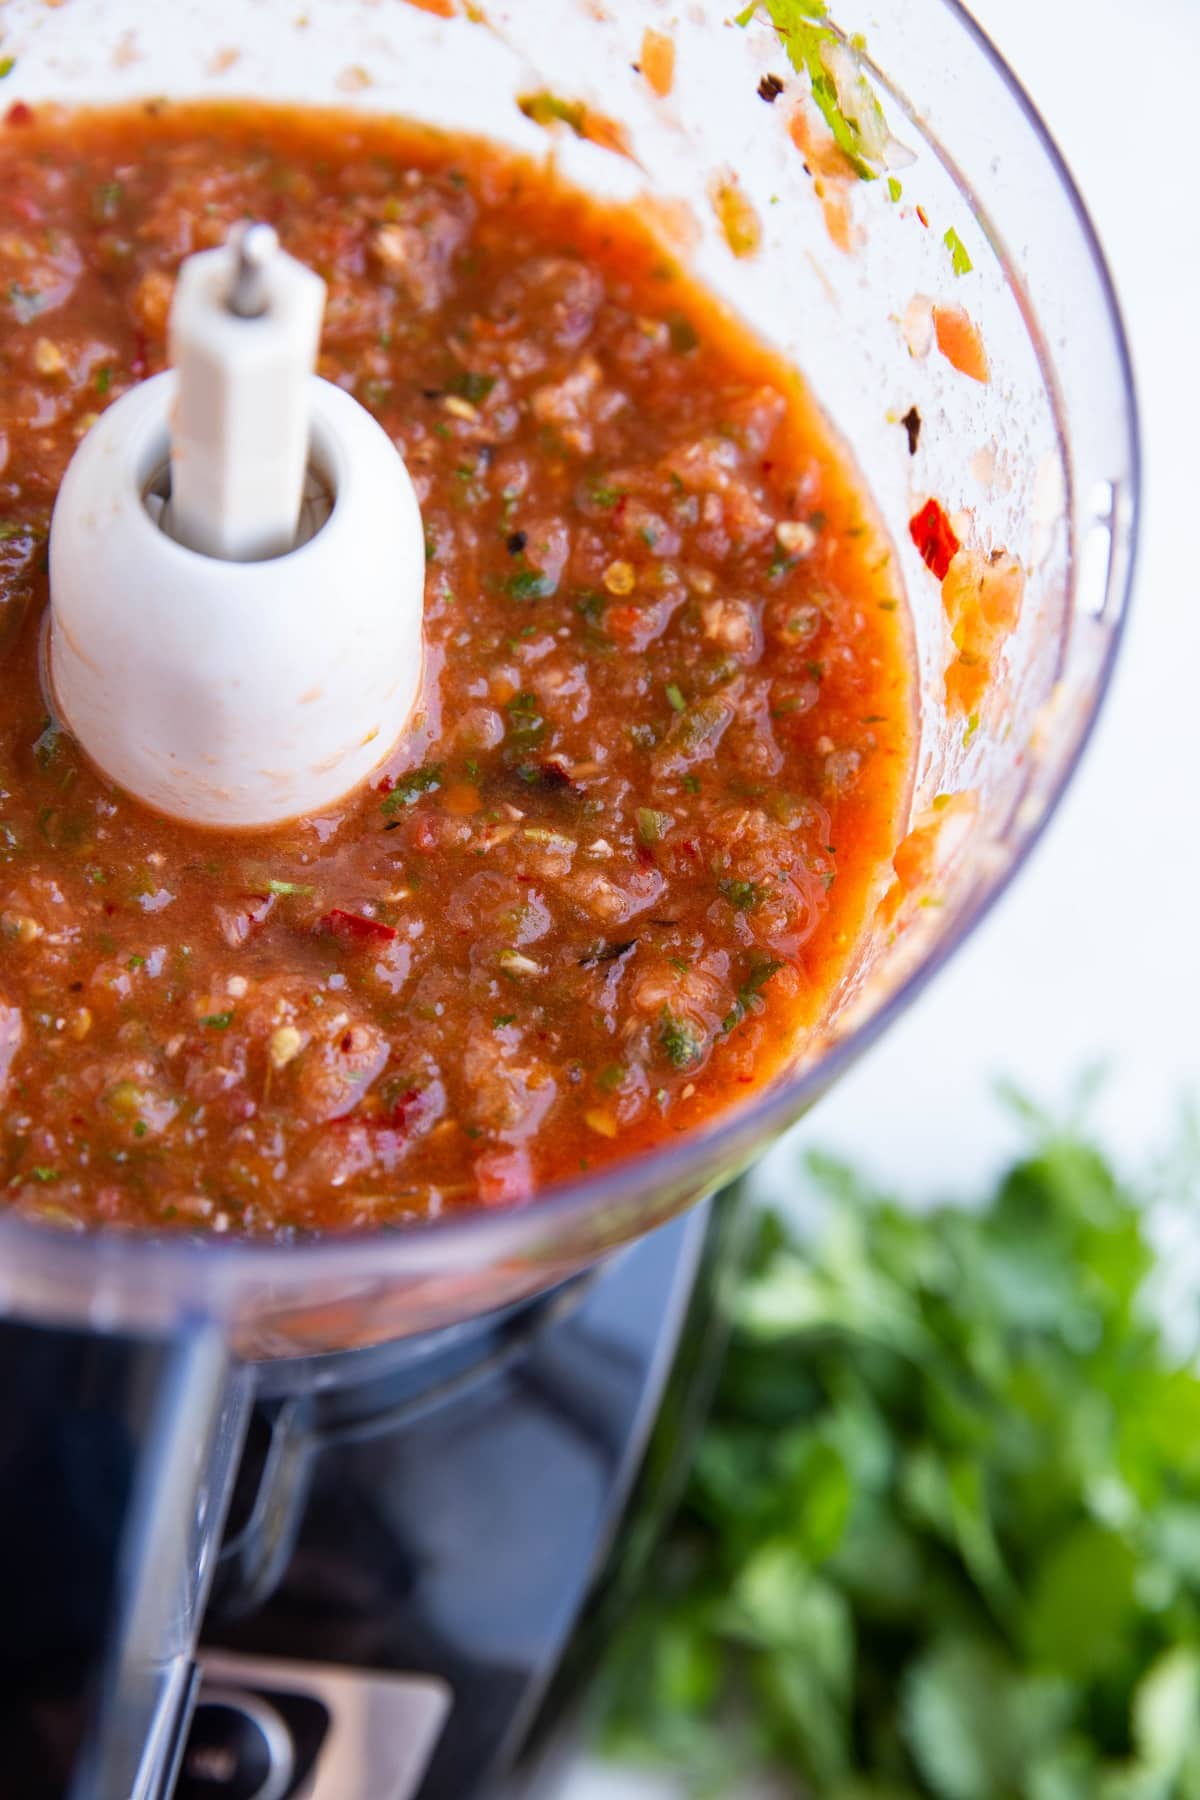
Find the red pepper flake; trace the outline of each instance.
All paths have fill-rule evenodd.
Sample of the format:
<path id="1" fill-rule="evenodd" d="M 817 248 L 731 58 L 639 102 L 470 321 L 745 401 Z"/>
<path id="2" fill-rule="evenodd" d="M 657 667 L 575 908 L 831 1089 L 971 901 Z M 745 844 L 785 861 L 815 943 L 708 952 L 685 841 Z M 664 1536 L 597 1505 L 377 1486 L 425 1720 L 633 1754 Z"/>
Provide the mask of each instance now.
<path id="1" fill-rule="evenodd" d="M 392 1127 L 403 1133 L 410 1131 L 420 1111 L 422 1100 L 422 1090 L 414 1087 L 403 1091 L 392 1101 L 389 1113 L 384 1115 Z"/>
<path id="2" fill-rule="evenodd" d="M 939 580 L 944 579 L 960 544 L 945 512 L 936 499 L 931 498 L 910 520 L 910 535 L 925 563 Z"/>
<path id="3" fill-rule="evenodd" d="M 915 212 L 917 217 L 924 228 L 929 229 L 929 220 L 924 208 L 920 205 L 916 205 Z"/>
<path id="4" fill-rule="evenodd" d="M 30 125 L 33 121 L 34 115 L 31 107 L 26 103 L 18 101 L 9 106 L 5 115 L 5 122 L 10 126 L 16 127 Z"/>
<path id="5" fill-rule="evenodd" d="M 335 936 L 344 942 L 366 947 L 394 940 L 398 935 L 396 929 L 380 921 L 336 907 L 326 914 L 318 922 L 317 931 Z"/>

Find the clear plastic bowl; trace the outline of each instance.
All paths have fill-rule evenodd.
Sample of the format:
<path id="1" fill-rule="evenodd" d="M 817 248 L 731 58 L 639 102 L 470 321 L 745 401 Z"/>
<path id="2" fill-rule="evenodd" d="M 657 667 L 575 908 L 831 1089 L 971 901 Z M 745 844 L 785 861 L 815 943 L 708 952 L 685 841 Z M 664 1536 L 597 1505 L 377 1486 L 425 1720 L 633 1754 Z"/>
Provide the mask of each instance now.
<path id="1" fill-rule="evenodd" d="M 0 1218 L 0 1309 L 18 1316 L 157 1330 L 207 1318 L 247 1357 L 310 1355 L 441 1327 L 539 1290 L 658 1224 L 739 1172 L 800 1115 L 941 967 L 1015 875 L 1071 776 L 1105 688 L 1129 592 L 1138 502 L 1138 432 L 1128 355 L 1108 275 L 1081 201 L 1044 126 L 991 46 L 955 0 L 836 0 L 838 30 L 867 36 L 864 62 L 896 138 L 911 154 L 896 202 L 885 179 L 857 182 L 849 194 L 857 243 L 849 254 L 831 242 L 819 194 L 787 127 L 803 89 L 774 30 L 760 18 L 742 28 L 712 6 L 649 0 L 482 0 L 439 0 L 438 12 L 399 0 L 261 0 L 235 8 L 173 0 L 11 0 L 0 15 L 0 55 L 15 57 L 3 102 L 103 102 L 159 95 L 296 100 L 396 113 L 550 156 L 584 189 L 639 201 L 678 240 L 682 222 L 693 269 L 801 369 L 850 447 L 902 558 L 921 669 L 922 723 L 913 817 L 940 794 L 972 791 L 975 815 L 931 905 L 871 933 L 819 1040 L 801 1045 L 785 1075 L 700 1133 L 545 1194 L 521 1211 L 460 1214 L 426 1226 L 289 1247 L 64 1233 Z M 929 495 L 970 514 L 975 542 L 1015 552 L 1028 572 L 1025 605 L 997 688 L 972 734 L 944 706 L 946 631 L 940 591 L 910 544 L 908 518 Z M 983 387 L 920 348 L 929 313 L 914 295 L 967 306 L 987 345 L 993 380 Z M 631 155 L 530 122 L 517 99 L 545 90 L 623 127 Z M 735 260 L 722 236 L 709 195 L 732 171 L 762 223 L 759 253 Z M 635 67 L 647 26 L 671 34 L 677 50 L 674 88 L 660 99 Z M 924 424 L 914 457 L 899 419 L 915 404 Z M 974 269 L 956 276 L 945 234 L 956 231 Z M 768 73 L 786 83 L 773 105 L 757 92 Z"/>

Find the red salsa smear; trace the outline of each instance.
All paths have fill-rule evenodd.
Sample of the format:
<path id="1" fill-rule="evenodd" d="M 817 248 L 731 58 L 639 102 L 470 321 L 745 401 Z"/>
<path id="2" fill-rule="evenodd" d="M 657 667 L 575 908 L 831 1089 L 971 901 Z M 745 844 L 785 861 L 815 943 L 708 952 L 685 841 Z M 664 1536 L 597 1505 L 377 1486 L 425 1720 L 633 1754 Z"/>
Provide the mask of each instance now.
<path id="1" fill-rule="evenodd" d="M 830 1009 L 899 836 L 913 756 L 914 681 L 906 615 L 892 558 L 863 491 L 798 378 L 694 286 L 632 214 L 591 203 L 544 167 L 485 144 L 336 113 L 157 103 L 125 111 L 37 114 L 0 128 L 0 1202 L 57 1224 L 291 1235 L 420 1221 L 456 1207 L 519 1205 L 545 1187 L 693 1130 L 776 1073 Z M 267 218 L 330 286 L 319 370 L 370 407 L 403 452 L 418 489 L 427 537 L 427 676 L 419 717 L 370 787 L 328 813 L 265 834 L 209 834 L 151 815 L 99 777 L 49 711 L 38 673 L 50 510 L 68 458 L 96 413 L 165 361 L 165 324 L 178 262 L 248 216 Z"/>

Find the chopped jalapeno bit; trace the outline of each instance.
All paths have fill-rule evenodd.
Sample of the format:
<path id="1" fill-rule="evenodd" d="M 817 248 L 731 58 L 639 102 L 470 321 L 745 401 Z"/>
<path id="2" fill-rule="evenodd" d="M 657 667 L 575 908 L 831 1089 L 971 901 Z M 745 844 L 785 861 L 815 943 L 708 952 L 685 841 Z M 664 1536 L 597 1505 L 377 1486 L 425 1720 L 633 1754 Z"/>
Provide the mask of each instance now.
<path id="1" fill-rule="evenodd" d="M 661 842 L 668 834 L 674 822 L 671 815 L 648 807 L 638 807 L 636 814 L 638 833 L 641 842 L 646 845 L 652 845 Z"/>

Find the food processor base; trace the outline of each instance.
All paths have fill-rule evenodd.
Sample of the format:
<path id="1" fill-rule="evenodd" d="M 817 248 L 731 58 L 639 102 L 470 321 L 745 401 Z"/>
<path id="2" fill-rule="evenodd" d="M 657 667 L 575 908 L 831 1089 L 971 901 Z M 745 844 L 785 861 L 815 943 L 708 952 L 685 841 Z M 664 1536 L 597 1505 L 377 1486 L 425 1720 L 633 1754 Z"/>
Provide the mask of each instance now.
<path id="1" fill-rule="evenodd" d="M 495 1795 L 514 1800 L 539 1790 L 563 1743 L 580 1686 L 595 1664 L 605 1613 L 630 1556 L 646 1548 L 704 1400 L 718 1347 L 713 1311 L 713 1271 L 728 1256 L 739 1209 L 729 1194 L 656 1232 L 616 1260 L 517 1312 L 450 1335 L 431 1349 L 419 1342 L 365 1355 L 362 1377 L 256 1405 L 200 1648 L 202 1680 L 173 1800 L 466 1800 Z"/>

